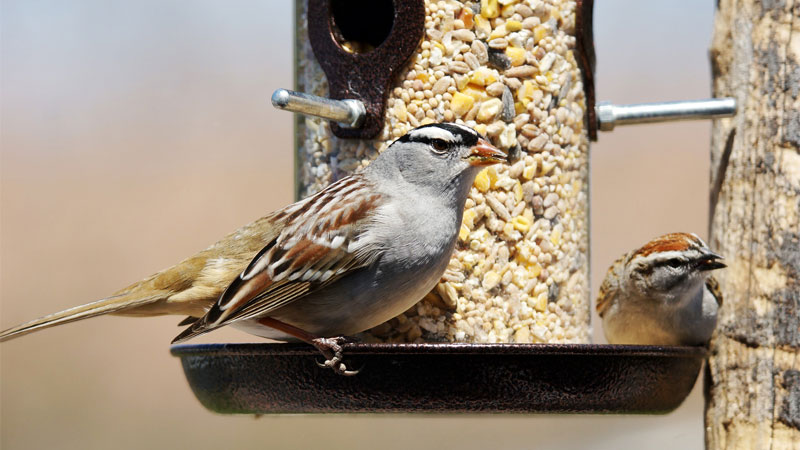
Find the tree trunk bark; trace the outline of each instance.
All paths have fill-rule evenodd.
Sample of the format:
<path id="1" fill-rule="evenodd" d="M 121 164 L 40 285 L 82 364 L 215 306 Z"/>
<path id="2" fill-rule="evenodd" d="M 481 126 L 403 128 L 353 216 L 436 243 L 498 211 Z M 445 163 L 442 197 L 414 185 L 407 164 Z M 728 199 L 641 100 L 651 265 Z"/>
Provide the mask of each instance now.
<path id="1" fill-rule="evenodd" d="M 732 96 L 738 100 L 738 114 L 734 118 L 716 121 L 712 132 L 710 226 L 711 246 L 725 256 L 728 268 L 717 275 L 724 300 L 706 374 L 706 444 L 708 449 L 800 449 L 800 95 L 800 0 L 719 0 L 711 52 L 714 94 L 718 97 Z"/>

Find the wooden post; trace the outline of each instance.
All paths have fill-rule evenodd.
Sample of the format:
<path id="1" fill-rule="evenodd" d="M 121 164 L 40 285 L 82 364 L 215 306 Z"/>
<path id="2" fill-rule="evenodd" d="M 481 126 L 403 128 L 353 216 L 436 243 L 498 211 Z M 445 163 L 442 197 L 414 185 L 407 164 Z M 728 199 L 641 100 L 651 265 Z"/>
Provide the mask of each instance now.
<path id="1" fill-rule="evenodd" d="M 716 121 L 712 133 L 710 225 L 711 245 L 726 257 L 728 268 L 718 275 L 724 300 L 717 332 L 711 343 L 711 354 L 707 372 L 706 443 L 708 449 L 800 449 L 800 0 L 719 0 L 711 53 L 714 95 L 718 97 L 733 96 L 738 100 L 738 113 L 735 118 Z"/>

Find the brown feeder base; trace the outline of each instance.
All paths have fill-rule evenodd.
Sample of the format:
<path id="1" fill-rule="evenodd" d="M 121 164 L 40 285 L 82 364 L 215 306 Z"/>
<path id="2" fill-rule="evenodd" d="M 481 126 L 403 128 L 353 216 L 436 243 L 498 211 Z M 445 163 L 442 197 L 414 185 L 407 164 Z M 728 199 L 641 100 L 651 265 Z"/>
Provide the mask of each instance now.
<path id="1" fill-rule="evenodd" d="M 306 344 L 212 344 L 173 346 L 170 352 L 181 359 L 187 379 L 196 396 L 205 407 L 215 412 L 252 414 L 275 413 L 434 412 L 445 413 L 468 412 L 491 413 L 666 413 L 678 407 L 692 389 L 706 354 L 705 348 L 641 346 L 540 344 L 346 344 L 344 355 L 348 368 L 360 369 L 360 373 L 348 378 L 316 366 L 322 355 Z"/>

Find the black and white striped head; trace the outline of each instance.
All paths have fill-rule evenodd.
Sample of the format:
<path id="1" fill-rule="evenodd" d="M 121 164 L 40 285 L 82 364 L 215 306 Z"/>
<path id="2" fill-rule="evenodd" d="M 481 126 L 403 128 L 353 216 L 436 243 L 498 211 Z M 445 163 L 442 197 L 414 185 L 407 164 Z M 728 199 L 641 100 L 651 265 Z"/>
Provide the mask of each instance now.
<path id="1" fill-rule="evenodd" d="M 507 155 L 490 144 L 488 140 L 469 127 L 451 123 L 440 123 L 421 126 L 412 130 L 392 143 L 369 167 L 375 166 L 372 170 L 397 170 L 403 179 L 422 188 L 430 188 L 438 190 L 450 190 L 454 184 L 463 185 L 462 181 L 471 185 L 477 172 L 484 166 L 507 161 Z"/>
<path id="2" fill-rule="evenodd" d="M 634 285 L 629 287 L 638 290 L 641 295 L 658 300 L 668 300 L 668 297 L 680 296 L 702 286 L 711 270 L 724 268 L 725 264 L 720 261 L 723 257 L 710 250 L 703 240 L 693 233 L 671 233 L 652 240 L 631 254 L 627 265 L 629 281 Z"/>

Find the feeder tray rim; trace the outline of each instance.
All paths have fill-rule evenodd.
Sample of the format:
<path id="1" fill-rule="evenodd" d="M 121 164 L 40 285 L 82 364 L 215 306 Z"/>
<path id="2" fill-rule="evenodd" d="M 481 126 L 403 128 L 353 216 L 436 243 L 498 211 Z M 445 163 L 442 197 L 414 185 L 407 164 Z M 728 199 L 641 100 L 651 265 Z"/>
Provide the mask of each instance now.
<path id="1" fill-rule="evenodd" d="M 708 356 L 707 347 L 697 346 L 613 345 L 609 344 L 526 344 L 500 343 L 494 344 L 478 343 L 347 343 L 342 345 L 345 354 L 362 355 L 377 354 L 396 355 L 415 354 L 448 355 L 490 354 L 499 355 L 533 355 L 537 354 L 558 355 L 611 355 L 675 357 L 679 358 Z M 209 344 L 181 344 L 171 346 L 170 353 L 176 356 L 213 353 L 218 356 L 229 355 L 305 355 L 318 353 L 313 347 L 302 343 L 213 343 Z"/>

